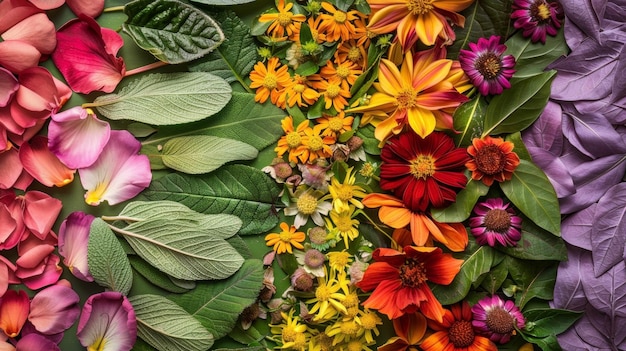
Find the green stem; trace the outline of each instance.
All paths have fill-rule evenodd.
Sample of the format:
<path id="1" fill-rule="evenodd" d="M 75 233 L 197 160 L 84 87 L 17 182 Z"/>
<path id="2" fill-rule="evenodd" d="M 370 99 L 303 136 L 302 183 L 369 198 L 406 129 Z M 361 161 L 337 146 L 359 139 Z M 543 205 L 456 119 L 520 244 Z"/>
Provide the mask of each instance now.
<path id="1" fill-rule="evenodd" d="M 120 5 L 122 6 L 117 6 L 109 7 L 104 9 L 103 12 L 112 12 L 123 11 L 125 7 L 124 5 Z"/>
<path id="2" fill-rule="evenodd" d="M 111 222 L 117 221 L 136 222 L 143 220 L 142 218 L 137 218 L 121 216 L 101 216 L 100 218 L 105 221 L 113 221 Z"/>
<path id="3" fill-rule="evenodd" d="M 168 65 L 169 64 L 167 62 L 159 61 L 153 63 L 140 67 L 127 71 L 124 75 L 124 77 L 132 76 L 133 75 L 147 71 L 161 67 Z"/>

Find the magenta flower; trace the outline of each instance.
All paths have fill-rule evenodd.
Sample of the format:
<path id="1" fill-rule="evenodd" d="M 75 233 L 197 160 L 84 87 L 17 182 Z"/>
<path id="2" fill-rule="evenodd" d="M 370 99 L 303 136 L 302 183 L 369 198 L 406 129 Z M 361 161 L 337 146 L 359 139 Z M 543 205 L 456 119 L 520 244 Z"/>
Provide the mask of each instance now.
<path id="1" fill-rule="evenodd" d="M 514 75 L 515 58 L 511 55 L 502 56 L 506 50 L 506 45 L 500 44 L 500 36 L 492 36 L 488 39 L 480 38 L 477 43 L 469 43 L 470 50 L 461 50 L 459 54 L 459 61 L 462 68 L 470 79 L 473 85 L 477 87 L 479 91 L 482 95 L 497 94 L 501 94 L 503 90 L 511 87 L 509 80 Z"/>
<path id="2" fill-rule="evenodd" d="M 472 312 L 474 316 L 472 324 L 477 331 L 488 338 L 492 341 L 501 344 L 507 343 L 516 330 L 524 328 L 525 324 L 525 320 L 523 315 L 513 301 L 509 300 L 505 301 L 496 295 L 485 297 L 479 301 L 472 308 Z"/>
<path id="3" fill-rule="evenodd" d="M 79 279 L 90 282 L 94 280 L 89 271 L 87 257 L 88 241 L 91 224 L 95 217 L 86 213 L 78 211 L 72 213 L 62 222 L 59 230 L 58 245 L 58 251 L 63 258 L 63 262 L 69 269 L 72 274 Z"/>
<path id="4" fill-rule="evenodd" d="M 36 331 L 42 334 L 49 335 L 61 333 L 71 327 L 79 316 L 80 310 L 78 305 L 79 301 L 79 295 L 72 289 L 63 285 L 52 285 L 38 292 L 32 299 L 30 303 L 30 312 L 28 316 L 28 320 L 34 327 Z"/>
<path id="5" fill-rule="evenodd" d="M 514 210 L 510 207 L 510 203 L 504 204 L 503 200 L 499 198 L 492 198 L 477 204 L 474 208 L 475 216 L 471 217 L 469 221 L 471 232 L 479 245 L 484 245 L 495 246 L 496 242 L 504 246 L 516 246 L 521 237 L 521 227 L 522 219 L 516 215 Z"/>
<path id="6" fill-rule="evenodd" d="M 512 6 L 513 10 L 511 17 L 514 21 L 513 25 L 517 29 L 523 29 L 522 33 L 524 37 L 530 37 L 532 42 L 536 42 L 540 41 L 545 44 L 547 34 L 555 36 L 561 26 L 561 22 L 564 17 L 563 11 L 560 5 L 557 1 L 538 0 L 515 0 Z"/>
<path id="7" fill-rule="evenodd" d="M 54 186 L 61 187 L 73 182 L 75 170 L 69 168 L 60 161 L 57 156 L 50 151 L 48 147 L 48 139 L 43 136 L 36 136 L 28 142 L 23 144 L 19 151 L 19 158 L 25 170 L 43 185 L 50 187 Z"/>
<path id="8" fill-rule="evenodd" d="M 57 48 L 52 54 L 52 60 L 64 77 L 73 91 L 87 94 L 94 91 L 112 92 L 124 76 L 126 71 L 123 59 L 116 57 L 118 51 L 123 45 L 123 39 L 118 33 L 111 29 L 103 28 L 92 18 L 85 15 L 79 15 L 79 17 L 64 24 L 57 32 Z"/>
<path id="9" fill-rule="evenodd" d="M 105 350 L 126 351 L 131 350 L 136 339 L 137 329 L 135 313 L 132 306 L 126 297 L 118 292 L 110 291 L 97 294 L 90 296 L 85 303 L 78 323 L 77 336 L 81 344 L 91 350 Z"/>
<path id="10" fill-rule="evenodd" d="M 87 204 L 96 206 L 105 200 L 111 205 L 119 203 L 132 198 L 138 194 L 150 184 L 151 178 L 150 162 L 147 156 L 138 154 L 142 144 L 127 131 L 111 131 L 110 139 L 96 162 L 87 168 L 79 169 L 80 180 L 83 186 L 87 191 L 85 195 L 85 200 Z"/>
<path id="11" fill-rule="evenodd" d="M 78 106 L 57 114 L 52 114 L 50 123 L 48 129 L 48 146 L 51 152 L 55 154 L 61 162 L 71 169 L 85 168 L 93 164 L 96 160 L 109 140 L 110 134 L 110 128 L 109 123 L 99 120 L 95 114 L 91 109 L 86 109 Z"/>

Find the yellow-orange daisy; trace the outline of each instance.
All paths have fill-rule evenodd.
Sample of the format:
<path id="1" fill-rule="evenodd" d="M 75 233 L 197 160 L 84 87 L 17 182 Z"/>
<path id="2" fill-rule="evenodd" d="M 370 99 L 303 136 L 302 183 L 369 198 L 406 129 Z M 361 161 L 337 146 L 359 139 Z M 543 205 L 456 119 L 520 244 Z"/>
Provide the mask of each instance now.
<path id="1" fill-rule="evenodd" d="M 294 163 L 298 163 L 298 157 L 301 152 L 302 140 L 305 135 L 305 131 L 310 128 L 308 120 L 302 121 L 295 129 L 293 123 L 293 118 L 289 116 L 282 119 L 281 124 L 285 135 L 280 138 L 277 143 L 277 147 L 273 150 L 277 153 L 277 157 L 282 157 L 285 153 L 289 152 L 288 161 Z"/>
<path id="2" fill-rule="evenodd" d="M 350 40 L 342 42 L 338 47 L 335 53 L 335 58 L 337 62 L 343 62 L 347 60 L 353 62 L 362 69 L 367 66 L 367 49 L 363 46 L 359 46 L 358 41 L 351 38 Z"/>
<path id="3" fill-rule="evenodd" d="M 266 245 L 272 247 L 275 252 L 279 254 L 287 252 L 293 254 L 292 247 L 299 249 L 304 249 L 303 245 L 301 244 L 305 239 L 305 233 L 295 231 L 297 230 L 293 225 L 291 226 L 284 222 L 279 224 L 281 231 L 280 233 L 271 233 L 265 236 Z"/>
<path id="4" fill-rule="evenodd" d="M 513 150 L 514 144 L 497 137 L 496 139 L 487 135 L 484 139 L 474 138 L 471 145 L 466 149 L 472 158 L 465 165 L 472 174 L 472 179 L 477 180 L 481 180 L 485 185 L 490 186 L 493 184 L 494 180 L 500 182 L 511 179 L 514 171 L 520 163 L 519 156 Z"/>
<path id="5" fill-rule="evenodd" d="M 272 57 L 267 62 L 267 66 L 262 62 L 257 62 L 254 66 L 254 68 L 250 75 L 251 82 L 250 87 L 256 89 L 255 100 L 256 102 L 263 103 L 269 98 L 273 104 L 276 104 L 280 95 L 280 91 L 289 83 L 290 79 L 287 66 L 280 64 L 278 57 Z"/>
<path id="6" fill-rule="evenodd" d="M 334 144 L 336 140 L 331 136 L 321 136 L 321 127 L 317 125 L 312 128 L 308 128 L 304 131 L 304 135 L 302 139 L 302 146 L 298 147 L 299 159 L 304 163 L 309 163 L 314 161 L 318 158 L 328 158 L 332 156 L 332 150 L 329 146 Z"/>
<path id="7" fill-rule="evenodd" d="M 342 110 L 335 116 L 330 116 L 323 114 L 323 117 L 316 119 L 317 125 L 321 126 L 323 136 L 330 136 L 337 137 L 343 133 L 352 130 L 352 125 L 355 117 L 349 116 L 345 116 L 345 112 Z"/>
<path id="8" fill-rule="evenodd" d="M 345 41 L 351 38 L 351 36 L 355 35 L 355 26 L 353 22 L 358 18 L 358 11 L 352 10 L 346 12 L 338 9 L 332 4 L 328 2 L 322 2 L 321 6 L 327 13 L 319 14 L 322 20 L 321 29 L 326 35 L 326 40 L 329 42 L 334 42 L 340 40 Z"/>
<path id="9" fill-rule="evenodd" d="M 336 61 L 328 61 L 326 65 L 321 68 L 320 73 L 321 77 L 327 80 L 331 80 L 336 79 L 341 82 L 341 87 L 349 92 L 351 86 L 353 85 L 358 77 L 362 72 L 361 68 L 355 63 L 351 61 L 347 60 L 342 62 L 334 60 Z"/>
<path id="10" fill-rule="evenodd" d="M 270 12 L 262 14 L 259 18 L 258 21 L 262 23 L 272 21 L 266 32 L 272 37 L 282 37 L 287 36 L 291 37 L 299 25 L 306 20 L 306 16 L 303 14 L 295 14 L 290 11 L 293 7 L 293 3 L 291 2 L 285 3 L 285 0 L 279 0 L 277 6 L 278 12 Z"/>
<path id="11" fill-rule="evenodd" d="M 325 104 L 324 106 L 326 110 L 330 109 L 332 106 L 337 111 L 343 110 L 348 104 L 348 100 L 351 96 L 350 91 L 342 86 L 341 81 L 335 78 L 330 80 L 322 79 L 313 83 L 314 87 L 323 95 Z"/>
<path id="12" fill-rule="evenodd" d="M 310 87 L 307 77 L 296 74 L 292 77 L 290 82 L 282 92 L 278 100 L 279 105 L 282 103 L 292 108 L 296 104 L 300 107 L 311 105 L 316 102 L 319 97 L 319 93 Z"/>
<path id="13" fill-rule="evenodd" d="M 397 38 L 405 49 L 412 47 L 418 39 L 423 43 L 429 46 L 434 45 L 437 38 L 441 38 L 445 44 L 453 42 L 456 37 L 449 21 L 463 28 L 466 19 L 458 13 L 472 4 L 474 0 L 368 0 L 372 12 L 368 26 L 371 31 L 380 34 L 397 32 Z"/>

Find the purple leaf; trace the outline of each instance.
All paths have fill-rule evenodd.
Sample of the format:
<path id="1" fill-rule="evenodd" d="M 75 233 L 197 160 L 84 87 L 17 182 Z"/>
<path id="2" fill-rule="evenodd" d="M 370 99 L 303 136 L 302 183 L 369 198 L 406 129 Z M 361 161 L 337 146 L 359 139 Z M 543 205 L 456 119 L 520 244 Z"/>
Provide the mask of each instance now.
<path id="1" fill-rule="evenodd" d="M 582 285 L 582 280 L 586 274 L 591 275 L 591 272 L 585 272 L 590 268 L 582 266 L 580 259 L 581 255 L 589 255 L 588 252 L 572 246 L 568 246 L 568 260 L 560 263 L 558 268 L 554 291 L 554 297 L 550 307 L 578 311 L 583 311 L 588 303 Z"/>
<path id="2" fill-rule="evenodd" d="M 572 145 L 591 158 L 597 158 L 610 155 L 626 153 L 626 145 L 623 141 L 620 134 L 616 131 L 612 124 L 602 115 L 595 113 L 581 115 L 569 105 L 563 116 L 563 133 Z"/>
<path id="3" fill-rule="evenodd" d="M 569 216 L 563 220 L 561 225 L 562 231 L 562 238 L 569 244 L 590 251 L 592 250 L 591 235 L 594 222 L 593 222 L 596 211 L 597 204 L 594 203 L 588 207 L 577 212 Z"/>
<path id="4" fill-rule="evenodd" d="M 626 238 L 626 183 L 622 182 L 609 189 L 599 201 L 595 212 L 595 216 L 592 223 L 594 223 L 591 234 L 592 252 L 595 276 L 603 274 L 624 259 L 624 249 Z"/>
<path id="5" fill-rule="evenodd" d="M 563 6 L 566 17 L 579 28 L 584 33 L 588 36 L 594 37 L 597 40 L 599 40 L 600 24 L 600 19 L 604 17 L 604 10 L 606 6 L 607 0 L 569 0 L 567 6 Z M 570 34 L 570 28 L 572 27 L 565 26 L 565 37 L 567 38 Z"/>
<path id="6" fill-rule="evenodd" d="M 560 209 L 562 214 L 572 213 L 580 210 L 599 200 L 609 188 L 621 181 L 626 169 L 626 155 L 611 155 L 587 162 L 581 164 L 571 170 L 571 172 L 577 191 L 576 193 L 565 198 L 560 199 Z"/>
<path id="7" fill-rule="evenodd" d="M 554 154 L 560 155 L 563 143 L 562 122 L 562 110 L 559 104 L 549 100 L 545 108 L 539 118 L 528 128 L 522 133 L 523 141 L 527 147 L 535 146 L 550 151 Z"/>
<path id="8" fill-rule="evenodd" d="M 533 161 L 538 167 L 542 169 L 552 184 L 556 192 L 557 197 L 561 198 L 575 193 L 576 191 L 572 178 L 567 168 L 557 156 L 548 151 L 538 147 L 527 146 L 527 149 L 531 156 Z"/>
<path id="9" fill-rule="evenodd" d="M 612 317 L 618 316 L 622 317 L 626 317 L 626 263 L 622 260 L 602 275 L 595 277 L 591 274 L 585 274 L 582 279 L 582 283 L 585 294 L 590 304 L 599 311 Z M 581 265 L 587 267 L 591 267 L 593 263 L 592 258 L 588 255 L 581 255 Z"/>
<path id="10" fill-rule="evenodd" d="M 590 304 L 583 315 L 575 324 L 572 328 L 557 336 L 560 346 L 565 350 L 591 350 L 595 351 L 600 350 L 624 350 L 626 332 L 626 328 L 623 328 L 626 319 L 619 317 L 612 318 L 596 310 Z"/>

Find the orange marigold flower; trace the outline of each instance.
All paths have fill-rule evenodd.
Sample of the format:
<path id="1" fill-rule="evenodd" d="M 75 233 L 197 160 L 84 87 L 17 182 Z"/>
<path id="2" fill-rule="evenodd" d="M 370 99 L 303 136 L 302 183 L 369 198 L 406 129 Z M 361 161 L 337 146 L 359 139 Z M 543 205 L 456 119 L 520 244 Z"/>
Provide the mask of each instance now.
<path id="1" fill-rule="evenodd" d="M 472 179 L 477 180 L 481 180 L 485 185 L 490 186 L 493 184 L 494 180 L 500 182 L 511 179 L 514 171 L 521 162 L 517 154 L 513 152 L 514 144 L 499 137 L 495 138 L 487 136 L 483 139 L 477 138 L 472 139 L 472 143 L 466 151 L 470 154 L 471 158 L 465 165 L 472 174 Z"/>
<path id="2" fill-rule="evenodd" d="M 258 20 L 260 22 L 272 22 L 265 33 L 273 37 L 282 37 L 287 36 L 292 37 L 293 33 L 297 31 L 297 26 L 306 20 L 306 16 L 303 14 L 295 14 L 290 11 L 293 7 L 293 3 L 289 2 L 285 4 L 285 0 L 279 0 L 277 6 L 278 12 L 263 13 Z"/>
<path id="3" fill-rule="evenodd" d="M 324 97 L 325 101 L 325 109 L 327 110 L 334 106 L 336 111 L 340 111 L 344 109 L 348 104 L 347 98 L 348 100 L 351 96 L 350 91 L 342 86 L 340 79 L 333 79 L 329 80 L 323 79 L 315 83 L 316 87 Z"/>
<path id="4" fill-rule="evenodd" d="M 335 60 L 338 62 L 343 62 L 348 60 L 356 64 L 360 68 L 362 69 L 367 66 L 367 50 L 364 46 L 360 46 L 356 40 L 351 39 L 347 41 L 342 42 L 338 47 L 335 53 Z"/>
<path id="5" fill-rule="evenodd" d="M 375 309 L 393 319 L 419 311 L 428 318 L 442 322 L 444 315 L 444 310 L 441 304 L 433 294 L 427 282 L 444 285 L 449 285 L 460 270 L 463 260 L 453 258 L 450 254 L 443 253 L 442 248 L 406 246 L 402 252 L 387 248 L 377 248 L 372 255 L 374 262 L 369 265 L 364 274 L 363 278 L 356 286 L 367 292 L 372 291 L 371 295 L 362 305 L 367 308 Z"/>
<path id="6" fill-rule="evenodd" d="M 407 126 L 411 128 L 420 136 L 424 138 L 436 129 L 453 129 L 452 113 L 462 103 L 469 99 L 457 91 L 448 79 L 452 65 L 452 60 L 442 59 L 435 60 L 433 55 L 419 55 L 415 57 L 409 50 L 405 55 L 404 60 L 400 69 L 391 61 L 382 58 L 379 68 L 379 82 L 375 85 L 376 91 L 369 100 L 369 104 L 359 106 L 345 112 L 363 112 L 377 116 L 384 115 L 389 116 L 376 125 L 375 137 L 383 143 L 391 134 L 398 134 Z"/>
<path id="7" fill-rule="evenodd" d="M 443 244 L 452 251 L 457 252 L 463 251 L 468 243 L 468 235 L 464 225 L 461 223 L 441 223 L 434 220 L 426 213 L 414 212 L 408 209 L 401 200 L 391 195 L 375 193 L 371 193 L 364 197 L 362 202 L 366 207 L 373 208 L 380 207 L 378 215 L 381 221 L 393 228 L 403 228 L 410 224 L 410 230 L 414 244 L 418 246 L 424 246 L 431 239 Z"/>
<path id="8" fill-rule="evenodd" d="M 289 83 L 290 79 L 287 66 L 280 64 L 278 57 L 271 57 L 267 63 L 267 67 L 261 62 L 257 62 L 254 66 L 254 68 L 250 75 L 251 82 L 250 87 L 256 89 L 255 100 L 256 102 L 263 103 L 269 98 L 273 104 L 276 104 L 280 95 L 280 91 Z"/>
<path id="9" fill-rule="evenodd" d="M 336 140 L 331 136 L 322 136 L 321 133 L 322 128 L 318 125 L 317 125 L 312 128 L 309 128 L 304 131 L 304 135 L 302 139 L 302 146 L 300 146 L 298 151 L 300 160 L 304 163 L 309 163 L 314 161 L 318 158 L 328 158 L 332 156 L 332 150 L 329 146 L 334 144 Z"/>
<path id="10" fill-rule="evenodd" d="M 324 13 L 320 14 L 322 21 L 320 28 L 326 35 L 326 40 L 329 42 L 334 42 L 340 40 L 345 41 L 350 39 L 355 34 L 355 26 L 353 22 L 358 18 L 358 11 L 352 10 L 345 12 L 338 9 L 332 4 L 328 2 L 322 2 L 321 6 L 328 14 Z"/>
<path id="11" fill-rule="evenodd" d="M 319 16 L 312 16 L 306 19 L 306 24 L 308 25 L 311 32 L 311 35 L 315 42 L 319 44 L 323 43 L 327 41 L 326 34 L 322 32 L 320 28 L 322 23 L 322 18 Z M 300 43 L 299 36 L 300 36 L 301 26 L 298 26 L 297 30 L 294 32 L 292 41 Z"/>
<path id="12" fill-rule="evenodd" d="M 295 129 L 293 125 L 293 118 L 290 116 L 284 118 L 281 122 L 282 127 L 285 133 L 277 142 L 277 146 L 274 150 L 279 158 L 287 152 L 289 152 L 288 161 L 294 163 L 298 163 L 298 157 L 301 153 L 302 141 L 305 135 L 305 131 L 310 128 L 308 120 L 302 121 Z"/>
<path id="13" fill-rule="evenodd" d="M 342 62 L 338 61 L 328 61 L 326 65 L 320 69 L 320 73 L 321 77 L 327 80 L 333 80 L 335 79 L 341 81 L 341 87 L 349 92 L 351 86 L 353 85 L 358 77 L 362 72 L 361 68 L 356 64 L 351 61 L 347 60 Z"/>
<path id="14" fill-rule="evenodd" d="M 332 116 L 324 115 L 316 120 L 317 124 L 322 128 L 322 136 L 330 136 L 337 137 L 343 133 L 352 130 L 352 125 L 355 118 L 350 116 L 346 117 L 344 112 L 342 109 L 336 116 Z"/>
<path id="15" fill-rule="evenodd" d="M 420 346 L 423 351 L 497 351 L 497 346 L 486 337 L 477 334 L 472 324 L 473 317 L 471 309 L 467 301 L 461 303 L 452 305 L 450 310 L 445 310 L 443 320 L 435 321 L 429 321 L 428 326 L 436 332 L 431 335 L 422 342 Z"/>
<path id="16" fill-rule="evenodd" d="M 289 226 L 287 223 L 283 222 L 279 225 L 282 231 L 279 233 L 272 233 L 268 234 L 265 238 L 267 246 L 273 247 L 274 251 L 279 254 L 287 252 L 292 254 L 292 246 L 298 249 L 304 249 L 303 245 L 301 244 L 305 239 L 305 232 L 297 232 L 294 226 Z"/>
<path id="17" fill-rule="evenodd" d="M 419 40 L 429 46 L 433 45 L 438 37 L 443 39 L 444 43 L 449 45 L 455 38 L 454 32 L 448 20 L 460 27 L 464 26 L 465 18 L 458 13 L 472 4 L 474 0 L 368 0 L 372 12 L 368 26 L 371 31 L 380 34 L 390 33 L 396 31 L 398 39 L 405 50 L 411 47 Z"/>
<path id="18" fill-rule="evenodd" d="M 365 21 L 366 17 L 357 19 L 354 23 L 355 25 L 355 35 L 352 36 L 351 39 L 355 39 L 357 41 L 357 45 L 362 46 L 366 49 L 368 49 L 372 39 L 378 35 L 367 28 Z"/>
<path id="19" fill-rule="evenodd" d="M 292 77 L 291 81 L 282 92 L 278 100 L 279 105 L 282 103 L 292 108 L 296 103 L 299 107 L 308 106 L 314 104 L 319 97 L 319 93 L 310 87 L 307 77 L 296 74 Z"/>

